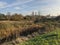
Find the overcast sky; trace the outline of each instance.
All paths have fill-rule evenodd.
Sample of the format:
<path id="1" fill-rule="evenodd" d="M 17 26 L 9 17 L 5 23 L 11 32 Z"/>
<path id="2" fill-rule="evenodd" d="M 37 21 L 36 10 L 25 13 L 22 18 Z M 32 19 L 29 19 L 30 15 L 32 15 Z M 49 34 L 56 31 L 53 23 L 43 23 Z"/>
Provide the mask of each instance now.
<path id="1" fill-rule="evenodd" d="M 40 13 L 45 15 L 45 14 L 58 15 L 60 14 L 60 0 L 0 0 L 0 13 L 4 13 L 8 12 L 15 13 L 19 13 L 28 14 L 32 12 L 33 11 L 40 11 Z"/>

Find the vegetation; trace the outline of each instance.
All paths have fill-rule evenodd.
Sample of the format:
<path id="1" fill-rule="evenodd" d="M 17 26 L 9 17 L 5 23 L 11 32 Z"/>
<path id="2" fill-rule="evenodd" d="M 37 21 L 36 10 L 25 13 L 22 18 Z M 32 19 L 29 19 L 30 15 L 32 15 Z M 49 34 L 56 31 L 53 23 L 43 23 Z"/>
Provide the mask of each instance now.
<path id="1" fill-rule="evenodd" d="M 55 45 L 55 44 L 57 45 L 57 44 L 59 45 L 59 40 L 58 39 L 59 39 L 59 34 L 57 34 L 59 31 L 58 30 L 60 30 L 59 28 L 60 28 L 60 16 L 52 17 L 50 16 L 50 17 L 47 17 L 47 16 L 40 16 L 40 15 L 26 15 L 26 16 L 24 16 L 22 14 L 13 14 L 13 15 L 8 14 L 8 15 L 0 14 L 0 44 L 5 42 L 10 42 L 10 41 L 13 41 L 14 39 L 15 43 L 12 43 L 15 44 L 16 43 L 16 40 L 17 38 L 21 38 L 21 37 L 27 37 L 23 39 L 20 39 L 24 41 L 24 39 L 28 38 L 28 39 L 31 39 L 31 40 L 28 40 L 27 42 L 23 42 L 23 43 L 21 43 L 21 45 L 37 45 L 38 44 L 38 45 L 41 44 L 41 45 Z M 56 29 L 58 32 L 55 34 Z M 33 38 L 32 40 L 31 38 Z M 55 40 L 53 41 L 53 40 Z M 52 42 L 54 42 L 52 43 Z M 53 34 L 52 34 L 53 33 Z M 37 36 L 37 37 L 36 37 Z M 18 42 L 18 41 L 17 41 Z M 20 42 L 19 42 L 20 43 Z M 7 45 L 7 44 L 6 45 Z"/>
<path id="2" fill-rule="evenodd" d="M 29 40 L 18 45 L 60 45 L 60 29 L 56 29 L 55 31 L 49 32 L 51 33 L 41 35 Z"/>

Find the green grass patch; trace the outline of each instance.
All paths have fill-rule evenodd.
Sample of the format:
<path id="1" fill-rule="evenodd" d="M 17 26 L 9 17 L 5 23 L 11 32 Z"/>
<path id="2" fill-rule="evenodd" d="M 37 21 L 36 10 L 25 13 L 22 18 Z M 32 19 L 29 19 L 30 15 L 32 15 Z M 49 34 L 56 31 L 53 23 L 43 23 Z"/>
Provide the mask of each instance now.
<path id="1" fill-rule="evenodd" d="M 49 33 L 45 34 L 39 36 L 29 40 L 18 45 L 60 45 L 60 29 L 56 29 L 56 30 Z M 56 37 L 56 35 L 57 35 L 57 36 Z"/>

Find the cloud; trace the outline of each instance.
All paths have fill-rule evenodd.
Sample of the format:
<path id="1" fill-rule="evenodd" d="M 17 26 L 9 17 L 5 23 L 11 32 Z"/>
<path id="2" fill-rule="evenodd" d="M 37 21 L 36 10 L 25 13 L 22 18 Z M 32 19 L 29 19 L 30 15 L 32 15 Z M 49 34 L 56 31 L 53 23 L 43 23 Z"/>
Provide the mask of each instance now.
<path id="1" fill-rule="evenodd" d="M 17 1 L 13 2 L 15 3 L 9 4 L 3 8 L 5 8 L 12 7 L 17 5 L 21 5 L 27 3 L 31 1 L 34 1 L 32 0 L 19 0 Z"/>
<path id="2" fill-rule="evenodd" d="M 31 12 L 31 10 L 40 10 L 43 14 L 47 14 L 50 13 L 52 15 L 53 14 L 53 15 L 60 14 L 60 0 L 15 0 L 15 1 L 13 1 L 13 3 L 7 5 L 7 3 L 5 2 L 0 3 L 0 9 L 1 9 L 1 7 L 4 7 L 2 9 L 4 8 L 6 10 L 7 8 L 10 9 L 10 6 L 11 8 L 14 8 L 14 9 L 11 9 L 15 11 L 15 10 L 19 10 L 21 12 L 25 13 L 25 12 L 29 12 L 30 11 Z M 14 10 L 14 9 L 16 9 Z M 6 8 L 6 9 L 5 8 Z M 16 12 L 17 12 L 17 11 Z"/>
<path id="3" fill-rule="evenodd" d="M 22 9 L 19 7 L 14 7 L 14 9 L 18 10 Z"/>
<path id="4" fill-rule="evenodd" d="M 0 8 L 4 8 L 7 4 L 6 2 L 1 2 L 0 0 Z"/>

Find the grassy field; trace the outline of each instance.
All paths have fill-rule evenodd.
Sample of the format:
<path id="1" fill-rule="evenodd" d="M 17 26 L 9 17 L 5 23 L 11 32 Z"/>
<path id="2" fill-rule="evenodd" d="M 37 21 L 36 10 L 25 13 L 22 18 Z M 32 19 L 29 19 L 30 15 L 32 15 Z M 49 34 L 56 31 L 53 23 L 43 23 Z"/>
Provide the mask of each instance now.
<path id="1" fill-rule="evenodd" d="M 56 29 L 56 28 L 60 28 L 58 26 L 60 23 L 57 25 L 57 23 L 56 23 L 57 26 L 55 26 L 55 23 L 54 22 L 46 22 L 46 23 L 36 23 L 36 24 L 32 22 L 29 21 L 24 21 L 23 23 L 22 21 L 0 21 L 0 40 L 1 42 L 5 42 L 6 43 L 6 39 L 8 42 L 9 40 L 13 40 L 13 39 L 20 38 L 20 36 L 24 36 L 26 34 L 26 36 L 28 38 L 29 32 L 32 32 L 30 34 L 32 38 L 32 39 L 30 39 L 29 40 L 25 42 L 23 41 L 23 43 L 21 43 L 19 42 L 18 45 L 59 45 L 60 42 L 60 39 L 59 38 L 60 38 L 59 34 L 60 35 L 60 31 L 59 31 L 60 29 Z M 40 36 L 38 36 L 37 37 L 36 36 L 33 38 L 32 36 L 33 36 L 35 31 L 38 33 L 38 35 L 40 34 Z M 14 44 L 16 43 L 16 40 L 14 40 L 15 42 Z M 11 41 L 11 43 L 14 43 Z M 43 34 L 42 36 L 41 34 Z M 55 28 L 55 27 L 57 27 Z M 23 32 L 21 33 L 21 32 Z M 18 34 L 20 34 L 18 35 Z M 15 37 L 17 37 L 15 38 Z M 8 39 L 10 39 L 8 40 Z M 7 42 L 9 44 L 9 43 Z M 55 30 L 54 30 L 55 29 Z M 32 31 L 33 31 L 33 32 Z M 48 33 L 49 32 L 49 33 Z M 5 40 L 5 41 L 4 40 Z M 18 41 L 17 41 L 18 42 Z M 19 43 L 20 43 L 20 44 Z M 5 44 L 4 45 L 5 45 Z"/>
<path id="2" fill-rule="evenodd" d="M 18 45 L 60 45 L 60 29 L 59 28 L 57 29 L 56 30 L 49 33 L 45 34 L 39 36 L 29 40 L 23 43 L 22 43 Z"/>
<path id="3" fill-rule="evenodd" d="M 4 38 L 5 37 L 6 37 L 12 33 L 14 33 L 15 31 L 19 31 L 18 32 L 22 30 L 24 27 L 31 26 L 32 24 L 33 23 L 26 22 L 14 21 L 0 21 L 0 39 Z"/>

